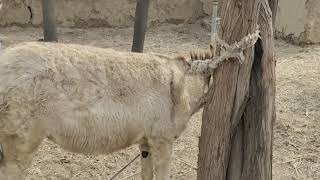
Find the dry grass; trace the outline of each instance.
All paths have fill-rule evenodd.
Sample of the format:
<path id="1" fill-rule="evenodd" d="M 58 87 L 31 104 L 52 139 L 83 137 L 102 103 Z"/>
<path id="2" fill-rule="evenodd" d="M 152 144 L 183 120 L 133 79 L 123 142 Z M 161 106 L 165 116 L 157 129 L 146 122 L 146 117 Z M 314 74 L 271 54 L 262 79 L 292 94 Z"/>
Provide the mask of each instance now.
<path id="1" fill-rule="evenodd" d="M 277 120 L 274 130 L 275 134 L 273 163 L 273 174 L 275 180 L 303 180 L 320 179 L 320 52 L 320 47 L 315 46 L 306 48 L 295 47 L 281 42 L 276 42 L 277 69 Z M 62 150 L 56 145 L 48 141 L 44 141 L 34 159 L 33 163 L 25 180 L 82 180 L 89 179 L 102 180 L 109 179 L 119 169 L 139 153 L 136 146 L 111 155 L 101 156 L 86 156 L 70 153 Z M 156 52 L 168 54 L 183 54 L 194 48 L 207 48 L 210 38 L 207 31 L 197 25 L 180 26 L 166 25 L 150 29 L 146 37 L 145 52 Z M 181 180 L 196 179 L 197 156 L 198 150 L 198 139 L 200 135 L 201 113 L 197 113 L 192 119 L 187 130 L 183 134 L 174 147 L 174 151 L 172 175 L 173 179 Z M 59 29 L 59 35 L 61 42 L 85 44 L 103 47 L 110 47 L 124 51 L 130 51 L 133 29 Z M 5 28 L 0 30 L 0 37 L 4 42 L 5 46 L 24 41 L 33 41 L 41 38 L 42 33 L 40 29 Z M 137 161 L 120 175 L 118 179 L 139 179 L 139 161 Z"/>

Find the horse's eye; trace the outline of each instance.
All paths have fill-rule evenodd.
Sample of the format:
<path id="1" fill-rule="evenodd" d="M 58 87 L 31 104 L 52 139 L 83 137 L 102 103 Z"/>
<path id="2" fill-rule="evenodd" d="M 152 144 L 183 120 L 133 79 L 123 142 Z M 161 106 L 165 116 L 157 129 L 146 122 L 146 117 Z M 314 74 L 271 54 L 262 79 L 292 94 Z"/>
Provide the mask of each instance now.
<path id="1" fill-rule="evenodd" d="M 0 164 L 4 159 L 4 155 L 2 146 L 0 144 Z"/>

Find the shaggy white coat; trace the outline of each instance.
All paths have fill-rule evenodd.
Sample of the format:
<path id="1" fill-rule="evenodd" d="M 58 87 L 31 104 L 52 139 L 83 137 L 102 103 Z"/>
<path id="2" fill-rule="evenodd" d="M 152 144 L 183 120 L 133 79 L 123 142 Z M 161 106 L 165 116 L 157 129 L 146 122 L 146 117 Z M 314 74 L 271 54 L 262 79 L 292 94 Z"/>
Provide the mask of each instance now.
<path id="1" fill-rule="evenodd" d="M 154 173 L 157 180 L 170 180 L 169 165 L 173 142 L 184 130 L 196 105 L 203 94 L 207 78 L 203 75 L 189 75 L 190 65 L 184 58 L 174 58 L 153 54 L 142 54 L 116 51 L 111 49 L 106 49 L 69 44 L 31 42 L 22 44 L 6 49 L 0 56 L 0 143 L 3 153 L 3 157 L 0 163 L 0 180 L 21 180 L 25 169 L 29 167 L 34 153 L 43 139 L 47 137 L 65 149 L 73 152 L 89 154 L 104 154 L 111 153 L 139 142 L 141 151 L 145 150 L 151 152 L 147 158 L 142 158 L 142 180 L 151 180 Z"/>

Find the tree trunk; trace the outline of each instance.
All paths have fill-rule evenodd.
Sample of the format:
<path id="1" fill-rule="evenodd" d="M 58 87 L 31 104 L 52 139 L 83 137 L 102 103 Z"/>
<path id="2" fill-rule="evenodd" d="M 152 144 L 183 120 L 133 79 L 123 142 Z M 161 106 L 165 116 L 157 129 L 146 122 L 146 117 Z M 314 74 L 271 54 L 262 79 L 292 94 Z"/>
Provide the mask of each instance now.
<path id="1" fill-rule="evenodd" d="M 215 73 L 213 77 L 213 84 L 210 94 L 211 100 L 204 106 L 203 121 L 199 146 L 198 180 L 241 180 L 266 180 L 271 179 L 272 137 L 272 121 L 275 111 L 274 105 L 275 91 L 273 49 L 273 36 L 270 10 L 266 0 L 226 0 L 220 1 L 221 15 L 221 37 L 230 44 L 255 31 L 257 25 L 259 23 L 262 37 L 257 43 L 255 47 L 245 51 L 246 60 L 242 65 L 238 65 L 237 61 L 230 61 L 219 68 Z"/>
<path id="2" fill-rule="evenodd" d="M 133 39 L 132 52 L 143 52 L 145 36 L 145 31 L 146 33 L 148 14 L 149 0 L 138 0 L 137 2 L 135 16 L 134 34 Z"/>
<path id="3" fill-rule="evenodd" d="M 54 41 L 58 41 L 57 35 L 56 32 L 56 14 L 55 10 L 56 4 L 56 0 L 42 0 L 43 19 L 44 40 L 44 41 L 48 41 L 52 42 Z"/>
<path id="4" fill-rule="evenodd" d="M 278 4 L 279 0 L 268 0 L 269 4 L 272 14 L 272 18 L 273 26 L 275 25 L 277 12 L 278 8 Z"/>
<path id="5" fill-rule="evenodd" d="M 256 52 L 252 69 L 251 74 L 250 87 L 250 91 L 249 95 L 251 98 L 247 106 L 243 117 L 244 121 L 244 155 L 242 179 L 245 180 L 249 179 L 262 180 L 272 180 L 272 153 L 273 131 L 273 123 L 275 119 L 275 72 L 274 49 L 273 39 L 272 14 L 267 3 L 262 3 L 260 10 L 259 23 L 262 39 L 259 40 L 255 47 Z"/>

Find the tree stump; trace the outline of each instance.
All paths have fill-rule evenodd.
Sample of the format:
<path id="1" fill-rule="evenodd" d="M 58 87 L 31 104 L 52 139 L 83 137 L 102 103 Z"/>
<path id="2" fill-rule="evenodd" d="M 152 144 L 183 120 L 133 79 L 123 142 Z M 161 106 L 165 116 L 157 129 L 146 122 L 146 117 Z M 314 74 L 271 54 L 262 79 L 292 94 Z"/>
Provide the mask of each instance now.
<path id="1" fill-rule="evenodd" d="M 275 63 L 273 55 L 273 38 L 272 15 L 267 0 L 224 0 L 220 2 L 221 24 L 220 35 L 227 43 L 231 44 L 239 40 L 246 35 L 254 32 L 259 24 L 262 38 L 258 40 L 254 48 L 250 48 L 244 52 L 245 57 L 245 61 L 242 65 L 238 65 L 236 61 L 229 61 L 220 67 L 213 75 L 213 83 L 210 92 L 209 102 L 205 105 L 203 115 L 203 121 L 199 146 L 198 173 L 197 180 L 271 180 L 272 176 L 272 154 L 273 122 L 275 118 Z"/>

